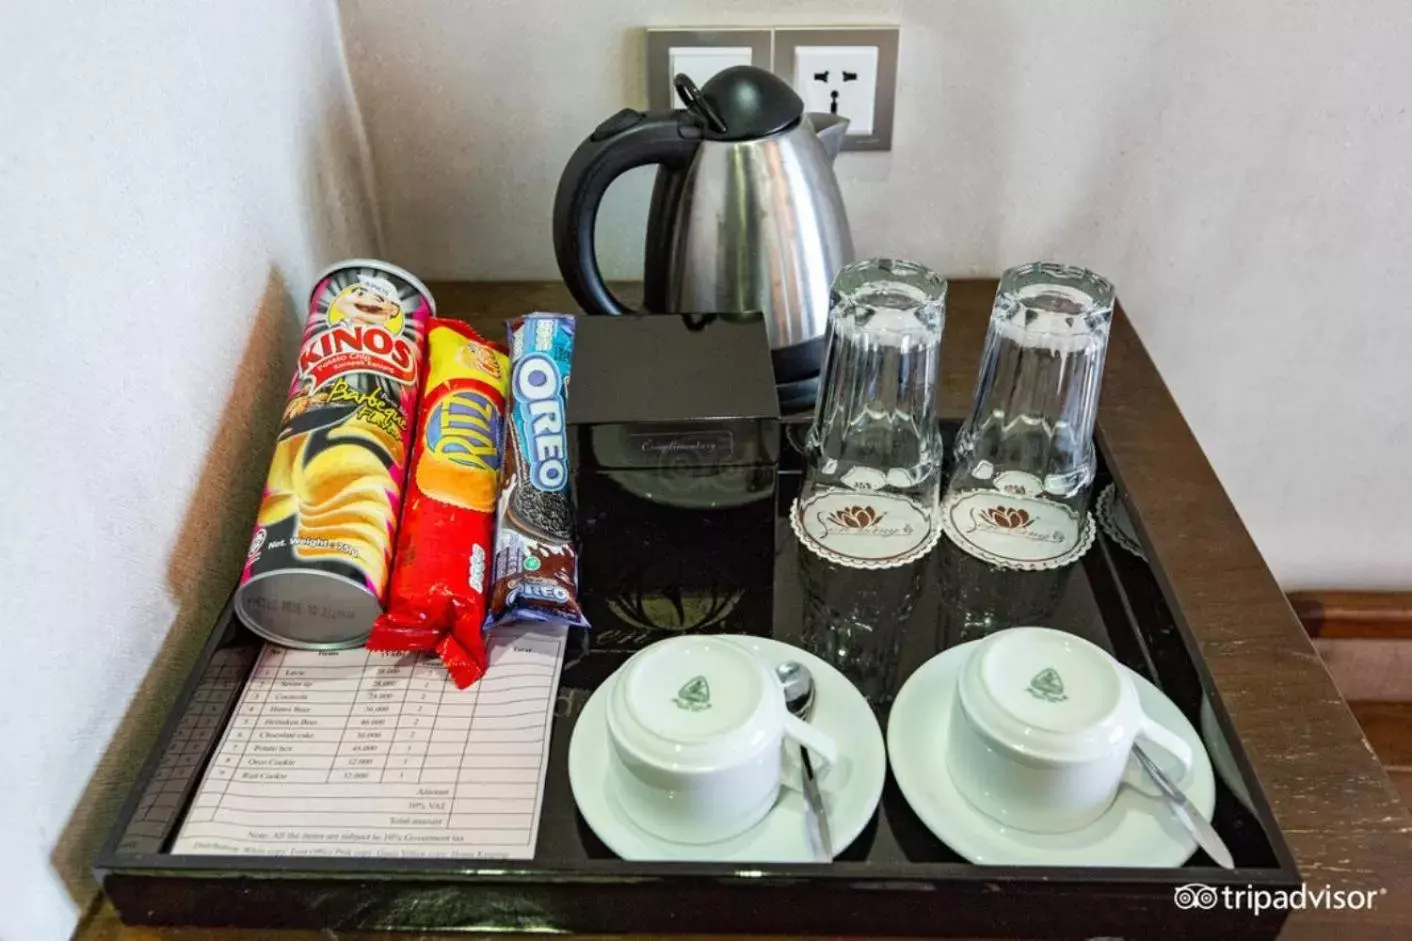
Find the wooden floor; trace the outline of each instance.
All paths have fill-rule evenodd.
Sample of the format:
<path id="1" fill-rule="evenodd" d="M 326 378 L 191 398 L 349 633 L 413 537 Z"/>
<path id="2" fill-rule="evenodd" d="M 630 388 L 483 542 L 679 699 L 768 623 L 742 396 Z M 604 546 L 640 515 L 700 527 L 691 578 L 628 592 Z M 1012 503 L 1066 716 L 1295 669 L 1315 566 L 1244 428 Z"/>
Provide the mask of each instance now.
<path id="1" fill-rule="evenodd" d="M 1290 593 L 1289 602 L 1317 646 L 1334 680 L 1360 724 L 1367 739 L 1401 793 L 1406 804 L 1412 806 L 1412 592 L 1311 591 Z"/>
<path id="2" fill-rule="evenodd" d="M 1412 809 L 1412 702 L 1351 702 L 1350 706 L 1374 750 L 1399 789 L 1406 804 Z"/>

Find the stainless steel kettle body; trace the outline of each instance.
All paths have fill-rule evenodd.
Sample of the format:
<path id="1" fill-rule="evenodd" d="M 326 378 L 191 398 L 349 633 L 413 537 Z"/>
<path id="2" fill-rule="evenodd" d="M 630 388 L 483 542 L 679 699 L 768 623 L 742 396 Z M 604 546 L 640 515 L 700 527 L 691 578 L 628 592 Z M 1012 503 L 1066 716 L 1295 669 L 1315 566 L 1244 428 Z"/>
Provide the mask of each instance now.
<path id="1" fill-rule="evenodd" d="M 663 213 L 660 231 L 669 244 L 663 310 L 689 312 L 762 312 L 776 357 L 777 381 L 786 382 L 817 373 L 827 319 L 830 285 L 840 269 L 853 260 L 853 248 L 843 200 L 831 164 L 847 122 L 837 117 L 808 115 L 791 129 L 759 140 L 735 142 L 702 142 L 672 205 L 653 205 L 653 213 Z M 815 119 L 826 124 L 822 140 L 813 125 Z"/>
<path id="2" fill-rule="evenodd" d="M 659 167 L 648 219 L 642 305 L 651 313 L 733 313 L 764 318 L 772 348 L 777 382 L 783 386 L 816 376 L 822 356 L 831 282 L 840 269 L 855 259 L 846 212 L 832 164 L 846 133 L 847 120 L 833 115 L 804 114 L 802 102 L 782 80 L 760 69 L 737 67 L 718 74 L 700 90 L 682 75 L 676 83 L 687 107 L 676 111 L 644 113 L 626 109 L 602 122 L 573 154 L 561 178 L 554 208 L 554 243 L 561 274 L 575 298 L 589 315 L 632 312 L 604 285 L 594 247 L 596 214 L 607 186 L 626 170 L 647 164 Z"/>

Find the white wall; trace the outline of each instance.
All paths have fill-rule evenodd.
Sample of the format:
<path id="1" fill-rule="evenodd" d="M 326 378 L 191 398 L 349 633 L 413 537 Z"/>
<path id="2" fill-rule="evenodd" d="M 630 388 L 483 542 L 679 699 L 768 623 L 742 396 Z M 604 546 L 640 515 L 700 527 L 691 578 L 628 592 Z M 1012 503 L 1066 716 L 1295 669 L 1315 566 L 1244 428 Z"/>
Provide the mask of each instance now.
<path id="1" fill-rule="evenodd" d="M 334 6 L 328 1 L 125 2 L 9 4 L 0 19 L 0 128 L 0 266 L 10 313 L 0 320 L 0 478 L 6 481 L 0 564 L 0 846 L 0 939 L 65 939 L 94 889 L 85 871 L 182 674 L 238 571 L 290 370 L 302 297 L 318 267 L 343 254 L 374 250 L 373 225 Z"/>
<path id="2" fill-rule="evenodd" d="M 1396 0 L 1229 3 L 1218 0 L 913 0 L 664 0 L 651 4 L 614 0 L 421 0 L 343 0 L 340 5 L 356 93 L 367 122 L 390 251 L 427 277 L 554 278 L 549 215 L 558 174 L 578 141 L 618 107 L 645 104 L 641 26 L 901 23 L 902 41 L 894 151 L 842 156 L 839 168 L 860 253 L 913 257 L 952 275 L 991 274 L 1042 256 L 1090 265 L 1113 278 L 1147 345 L 1273 569 L 1286 586 L 1412 587 L 1412 500 L 1406 496 L 1412 419 L 1406 406 L 1412 327 L 1399 277 L 1412 253 L 1412 110 L 1412 4 Z M 648 173 L 639 171 L 610 194 L 599 235 L 606 270 L 622 276 L 638 273 Z"/>

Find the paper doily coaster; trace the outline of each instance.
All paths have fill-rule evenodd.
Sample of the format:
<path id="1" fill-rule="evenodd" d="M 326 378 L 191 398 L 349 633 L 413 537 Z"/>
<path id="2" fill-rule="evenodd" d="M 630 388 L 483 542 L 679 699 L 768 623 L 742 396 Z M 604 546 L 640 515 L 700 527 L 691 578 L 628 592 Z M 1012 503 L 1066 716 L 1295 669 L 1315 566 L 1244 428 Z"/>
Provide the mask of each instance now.
<path id="1" fill-rule="evenodd" d="M 791 527 L 802 547 L 825 559 L 850 568 L 881 570 L 898 566 L 923 558 L 935 545 L 940 535 L 934 516 L 912 500 L 897 494 L 831 488 L 818 491 L 802 502 L 797 497 L 790 510 Z"/>
<path id="2" fill-rule="evenodd" d="M 982 489 L 958 492 L 947 499 L 941 509 L 941 526 L 951 541 L 968 554 L 1002 568 L 1034 571 L 1058 568 L 1076 561 L 1090 548 L 1095 537 L 1095 525 L 1091 513 L 1079 514 L 1063 504 L 1029 495 Z"/>
<path id="3" fill-rule="evenodd" d="M 1146 557 L 1131 521 L 1124 502 L 1118 497 L 1115 483 L 1109 483 L 1101 493 L 1095 503 L 1095 514 L 1098 524 L 1112 541 L 1128 552 L 1145 561 Z"/>

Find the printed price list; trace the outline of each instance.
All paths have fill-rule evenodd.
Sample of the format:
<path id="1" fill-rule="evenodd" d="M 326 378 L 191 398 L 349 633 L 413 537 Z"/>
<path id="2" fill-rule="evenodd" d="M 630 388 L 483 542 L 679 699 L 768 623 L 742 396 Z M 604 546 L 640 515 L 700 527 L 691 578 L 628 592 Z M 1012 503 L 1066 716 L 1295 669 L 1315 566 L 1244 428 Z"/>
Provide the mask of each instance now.
<path id="1" fill-rule="evenodd" d="M 486 675 L 466 690 L 457 690 L 433 654 L 384 654 L 365 650 L 301 651 L 267 645 L 261 653 L 183 825 L 173 852 L 209 854 L 530 858 L 534 852 L 555 697 L 564 644 L 564 629 L 534 625 L 496 632 Z"/>

